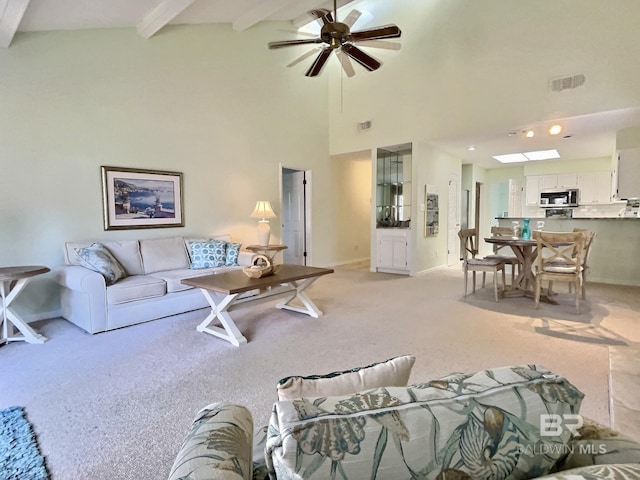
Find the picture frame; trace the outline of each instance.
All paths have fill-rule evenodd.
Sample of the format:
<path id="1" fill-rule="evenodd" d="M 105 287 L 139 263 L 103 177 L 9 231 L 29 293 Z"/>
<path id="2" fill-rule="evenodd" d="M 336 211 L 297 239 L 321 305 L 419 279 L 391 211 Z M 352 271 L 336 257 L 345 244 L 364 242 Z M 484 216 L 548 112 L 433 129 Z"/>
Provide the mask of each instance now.
<path id="1" fill-rule="evenodd" d="M 102 180 L 104 230 L 113 230 L 176 227 L 184 227 L 183 200 L 183 176 L 181 172 L 101 166 Z"/>
<path id="2" fill-rule="evenodd" d="M 432 185 L 425 185 L 424 203 L 425 207 L 425 215 L 424 237 L 428 237 L 437 236 L 439 232 L 439 198 L 437 192 L 437 187 Z"/>

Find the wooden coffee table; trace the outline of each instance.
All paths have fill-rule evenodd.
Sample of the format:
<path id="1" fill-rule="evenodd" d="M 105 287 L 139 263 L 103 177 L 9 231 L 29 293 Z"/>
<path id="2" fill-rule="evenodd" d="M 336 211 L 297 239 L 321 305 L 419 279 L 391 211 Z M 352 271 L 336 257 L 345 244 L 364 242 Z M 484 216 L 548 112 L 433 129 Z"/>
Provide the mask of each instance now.
<path id="1" fill-rule="evenodd" d="M 275 274 L 256 279 L 250 278 L 241 270 L 184 279 L 180 282 L 200 289 L 211 306 L 211 312 L 203 322 L 198 325 L 197 330 L 224 339 L 236 346 L 248 342 L 237 327 L 230 313 L 234 310 L 276 299 L 280 299 L 275 308 L 291 310 L 317 318 L 323 314 L 304 291 L 321 276 L 332 273 L 333 269 L 284 264 L 276 266 Z M 222 327 L 211 325 L 216 319 L 221 323 Z"/>

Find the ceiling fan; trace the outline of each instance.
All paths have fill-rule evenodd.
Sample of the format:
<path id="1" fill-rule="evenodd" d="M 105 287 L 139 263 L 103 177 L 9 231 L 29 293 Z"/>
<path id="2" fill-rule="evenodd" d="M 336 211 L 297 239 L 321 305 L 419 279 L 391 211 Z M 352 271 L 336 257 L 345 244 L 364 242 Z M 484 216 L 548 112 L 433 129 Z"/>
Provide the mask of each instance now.
<path id="1" fill-rule="evenodd" d="M 334 12 L 324 9 L 317 9 L 307 12 L 314 18 L 322 21 L 322 28 L 319 36 L 315 38 L 272 42 L 268 43 L 269 49 L 276 49 L 307 44 L 321 44 L 320 52 L 305 75 L 309 77 L 314 77 L 320 74 L 332 52 L 335 52 L 346 74 L 350 77 L 356 74 L 350 60 L 352 59 L 367 70 L 372 71 L 377 70 L 382 63 L 356 46 L 357 42 L 366 42 L 368 46 L 376 47 L 375 42 L 368 43 L 370 41 L 401 37 L 401 31 L 398 26 L 391 24 L 352 32 L 350 29 L 362 13 L 354 9 L 345 19 L 344 22 L 337 21 L 337 1 L 334 0 Z M 315 48 L 287 66 L 292 66 L 316 52 Z M 395 48 L 390 45 L 384 45 L 381 41 L 380 48 Z"/>

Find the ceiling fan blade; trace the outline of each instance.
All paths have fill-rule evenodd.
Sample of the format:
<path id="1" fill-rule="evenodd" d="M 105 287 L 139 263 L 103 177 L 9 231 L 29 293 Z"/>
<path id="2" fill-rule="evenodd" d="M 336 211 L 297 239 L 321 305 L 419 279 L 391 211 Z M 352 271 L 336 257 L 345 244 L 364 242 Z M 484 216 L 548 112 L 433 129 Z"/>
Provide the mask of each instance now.
<path id="1" fill-rule="evenodd" d="M 322 43 L 322 40 L 318 37 L 311 39 L 302 39 L 282 41 L 275 41 L 268 44 L 269 49 L 277 49 L 285 47 L 301 45 L 307 44 L 311 44 Z"/>
<path id="2" fill-rule="evenodd" d="M 319 55 L 316 58 L 314 62 L 305 74 L 306 76 L 311 77 L 316 76 L 320 74 L 330 55 L 332 50 L 332 49 L 328 47 L 323 49 Z"/>
<path id="3" fill-rule="evenodd" d="M 351 62 L 348 56 L 339 49 L 335 49 L 335 53 L 340 62 L 345 73 L 348 77 L 352 77 L 355 75 L 355 71 Z"/>
<path id="4" fill-rule="evenodd" d="M 358 10 L 353 9 L 347 16 L 343 21 L 350 29 L 361 16 L 362 14 L 363 13 Z"/>
<path id="5" fill-rule="evenodd" d="M 342 49 L 344 53 L 353 59 L 366 69 L 370 71 L 376 70 L 381 66 L 381 62 L 380 62 L 360 49 L 354 45 L 346 43 L 348 44 L 343 44 Z"/>
<path id="6" fill-rule="evenodd" d="M 287 67 L 291 67 L 296 65 L 302 61 L 315 54 L 318 52 L 318 48 L 315 48 L 311 50 L 302 55 L 287 65 Z"/>
<path id="7" fill-rule="evenodd" d="M 308 15 L 314 19 L 321 20 L 326 25 L 333 22 L 333 17 L 331 11 L 326 9 L 315 9 L 308 12 Z"/>
<path id="8" fill-rule="evenodd" d="M 365 40 L 369 40 L 393 38 L 397 38 L 401 36 L 401 29 L 395 25 L 389 25 L 351 32 L 350 39 L 355 42 Z"/>
<path id="9" fill-rule="evenodd" d="M 398 42 L 394 42 L 381 40 L 366 40 L 364 41 L 357 42 L 357 46 L 366 47 L 378 48 L 390 50 L 400 50 L 402 45 Z"/>

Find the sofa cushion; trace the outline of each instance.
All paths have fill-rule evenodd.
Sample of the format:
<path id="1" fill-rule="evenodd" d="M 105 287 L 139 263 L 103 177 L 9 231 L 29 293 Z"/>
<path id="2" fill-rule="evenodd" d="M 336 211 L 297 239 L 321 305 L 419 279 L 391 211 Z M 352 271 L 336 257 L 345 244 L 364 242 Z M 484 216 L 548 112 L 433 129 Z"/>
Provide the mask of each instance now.
<path id="1" fill-rule="evenodd" d="M 386 387 L 345 396 L 307 398 L 277 402 L 273 409 L 265 452 L 271 478 L 329 478 L 337 471 L 340 478 L 421 478 L 427 480 L 450 478 L 526 479 L 548 474 L 564 450 L 571 433 L 567 429 L 554 436 L 543 436 L 540 427 L 540 416 L 548 414 L 577 414 L 584 395 L 565 379 L 540 366 L 525 365 L 497 368 L 470 374 L 455 374 L 433 381 L 401 387 Z"/>
<path id="2" fill-rule="evenodd" d="M 169 238 L 140 240 L 140 247 L 141 255 L 143 260 L 144 270 L 146 274 L 167 270 L 189 268 L 189 259 L 184 245 L 184 241 L 183 237 L 171 237 Z"/>
<path id="3" fill-rule="evenodd" d="M 149 276 L 151 276 L 159 278 L 166 282 L 167 293 L 177 292 L 190 289 L 195 287 L 181 283 L 182 279 L 202 276 L 235 270 L 238 268 L 228 267 L 215 267 L 217 268 L 191 269 L 178 269 L 159 272 L 155 272 Z"/>
<path id="4" fill-rule="evenodd" d="M 226 242 L 218 240 L 209 240 L 204 242 L 190 241 L 188 243 L 188 252 L 191 260 L 190 267 L 192 269 L 199 269 L 225 266 L 226 248 Z"/>
<path id="5" fill-rule="evenodd" d="M 321 375 L 304 376 L 289 376 L 280 380 L 277 385 L 278 400 L 292 400 L 298 398 L 343 395 L 354 393 L 358 391 L 387 386 L 406 386 L 415 360 L 414 356 L 407 355 L 393 358 L 388 360 L 363 367 Z"/>
<path id="6" fill-rule="evenodd" d="M 118 241 L 102 242 L 125 269 L 128 275 L 140 275 L 144 274 L 144 270 L 140 251 L 139 242 L 136 240 L 130 240 L 128 241 Z"/>
<path id="7" fill-rule="evenodd" d="M 122 266 L 105 246 L 99 243 L 95 243 L 87 247 L 75 248 L 74 251 L 79 263 L 84 267 L 99 273 L 104 277 L 107 285 L 111 285 L 121 279 L 126 277 L 126 272 Z"/>
<path id="8" fill-rule="evenodd" d="M 130 276 L 121 280 L 115 284 L 107 287 L 107 303 L 110 305 L 125 303 L 133 301 L 162 296 L 166 294 L 166 284 L 164 280 L 150 275 L 142 275 L 138 276 Z"/>
<path id="9" fill-rule="evenodd" d="M 121 241 L 101 242 L 112 254 L 124 268 L 128 275 L 139 275 L 144 273 L 138 240 L 130 240 L 128 241 Z M 80 265 L 79 261 L 75 253 L 75 248 L 83 248 L 89 246 L 96 242 L 65 242 L 64 255 L 65 253 L 65 263 L 69 265 Z"/>

